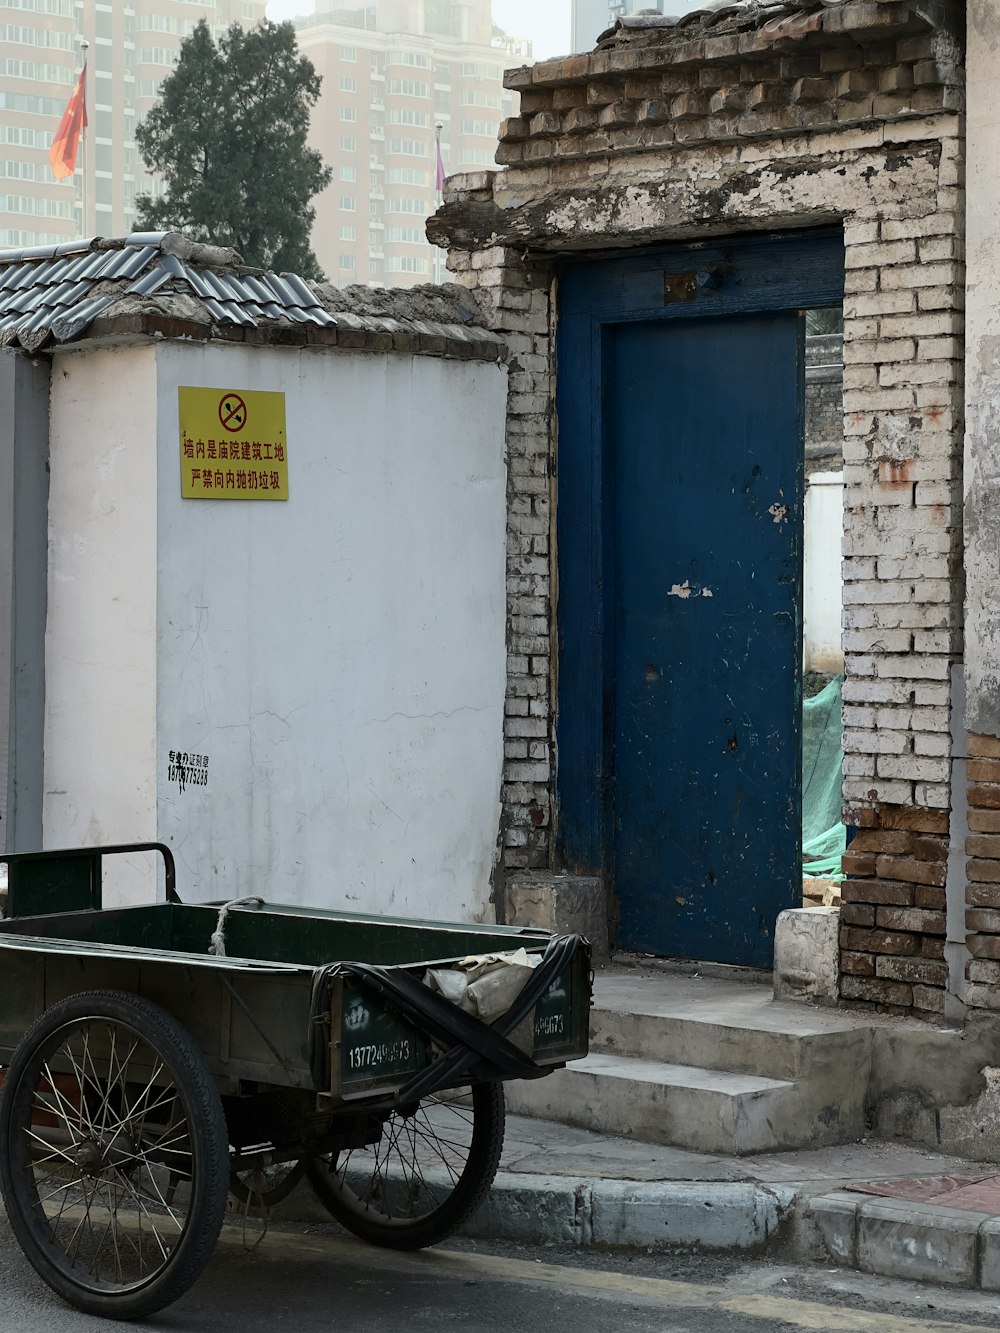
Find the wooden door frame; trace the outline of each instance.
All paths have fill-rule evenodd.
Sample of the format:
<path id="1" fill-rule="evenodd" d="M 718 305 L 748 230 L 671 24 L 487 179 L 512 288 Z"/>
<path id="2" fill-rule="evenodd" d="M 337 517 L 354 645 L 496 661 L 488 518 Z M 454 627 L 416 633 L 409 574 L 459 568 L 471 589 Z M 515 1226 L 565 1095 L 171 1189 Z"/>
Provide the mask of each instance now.
<path id="1" fill-rule="evenodd" d="M 668 245 L 622 257 L 583 256 L 557 269 L 556 371 L 556 522 L 557 602 L 555 836 L 556 865 L 576 873 L 608 877 L 611 867 L 611 753 L 613 730 L 613 589 L 612 497 L 607 475 L 611 452 L 605 443 L 609 433 L 602 382 L 606 325 L 762 313 L 841 305 L 844 292 L 844 239 L 840 227 L 747 236 L 696 243 Z"/>

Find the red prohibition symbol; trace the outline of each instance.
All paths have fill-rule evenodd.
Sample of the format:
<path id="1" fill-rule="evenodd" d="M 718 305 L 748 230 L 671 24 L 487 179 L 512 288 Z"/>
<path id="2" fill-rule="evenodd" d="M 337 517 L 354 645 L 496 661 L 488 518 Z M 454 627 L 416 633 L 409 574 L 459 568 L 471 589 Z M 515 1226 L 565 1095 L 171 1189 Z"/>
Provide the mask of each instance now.
<path id="1" fill-rule="evenodd" d="M 245 426 L 247 418 L 247 408 L 243 399 L 237 393 L 228 393 L 220 400 L 219 411 L 219 419 L 224 428 L 231 433 L 240 430 Z"/>

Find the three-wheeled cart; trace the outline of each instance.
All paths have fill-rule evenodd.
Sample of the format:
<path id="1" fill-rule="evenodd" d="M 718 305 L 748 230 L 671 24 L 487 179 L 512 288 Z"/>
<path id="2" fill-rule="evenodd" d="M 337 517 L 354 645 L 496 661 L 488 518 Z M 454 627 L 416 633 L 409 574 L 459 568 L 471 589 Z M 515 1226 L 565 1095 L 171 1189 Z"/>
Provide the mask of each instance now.
<path id="1" fill-rule="evenodd" d="M 335 1219 L 370 1242 L 400 1248 L 430 1246 L 453 1232 L 483 1200 L 498 1167 L 504 1131 L 503 1079 L 540 1076 L 587 1052 L 591 982 L 589 945 L 582 938 L 529 929 L 400 920 L 282 906 L 250 898 L 227 904 L 184 904 L 177 895 L 172 855 L 161 843 L 1 856 L 9 871 L 7 915 L 0 923 L 0 1181 L 11 1227 L 31 1264 L 56 1293 L 86 1312 L 120 1318 L 140 1318 L 178 1298 L 199 1276 L 219 1236 L 230 1192 L 246 1207 L 270 1206 L 305 1176 Z M 450 975 L 470 955 L 504 954 L 498 968 L 519 948 L 526 982 L 499 1017 L 488 1022 L 424 984 L 429 969 Z M 145 906 L 101 908 L 104 858 L 142 852 L 162 855 L 167 901 Z"/>

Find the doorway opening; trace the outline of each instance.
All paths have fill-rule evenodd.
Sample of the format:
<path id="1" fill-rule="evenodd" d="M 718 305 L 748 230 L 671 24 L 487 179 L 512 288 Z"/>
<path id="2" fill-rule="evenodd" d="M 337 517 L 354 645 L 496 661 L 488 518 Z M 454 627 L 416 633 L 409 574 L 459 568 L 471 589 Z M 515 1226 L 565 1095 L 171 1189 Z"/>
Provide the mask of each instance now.
<path id="1" fill-rule="evenodd" d="M 558 856 L 562 869 L 601 877 L 611 893 L 613 941 L 619 949 L 770 968 L 777 913 L 802 903 L 803 566 L 807 391 L 806 311 L 842 307 L 844 239 L 838 230 L 677 246 L 623 258 L 568 264 L 560 275 L 557 347 L 559 632 L 557 739 Z"/>
<path id="2" fill-rule="evenodd" d="M 841 565 L 844 477 L 843 438 L 843 317 L 841 308 L 829 307 L 805 311 L 804 445 L 805 473 L 803 552 L 803 592 L 802 861 L 804 906 L 834 906 L 840 902 L 841 858 L 846 846 L 846 830 L 842 820 L 842 747 L 841 694 L 844 666 L 841 629 L 843 594 Z"/>

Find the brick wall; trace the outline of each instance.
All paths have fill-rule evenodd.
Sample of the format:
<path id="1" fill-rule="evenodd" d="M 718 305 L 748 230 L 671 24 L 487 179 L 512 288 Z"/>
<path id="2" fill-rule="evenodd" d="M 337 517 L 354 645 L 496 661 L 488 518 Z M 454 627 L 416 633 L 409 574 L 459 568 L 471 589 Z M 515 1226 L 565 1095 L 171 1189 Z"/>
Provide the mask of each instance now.
<path id="1" fill-rule="evenodd" d="M 546 868 L 550 862 L 549 840 L 553 759 L 550 632 L 552 621 L 550 450 L 551 424 L 549 338 L 550 316 L 548 280 L 544 270 L 532 271 L 518 255 L 499 246 L 478 251 L 451 253 L 448 264 L 456 281 L 476 290 L 480 303 L 507 344 L 509 377 L 507 439 L 508 491 L 507 579 L 508 598 L 503 831 L 504 865 L 507 870 Z M 470 198 L 488 193 L 487 175 L 465 177 Z"/>
<path id="2" fill-rule="evenodd" d="M 946 915 L 945 890 L 948 850 L 948 812 L 909 806 L 882 806 L 859 813 L 863 824 L 844 859 L 844 870 L 853 877 L 842 885 L 841 930 L 841 996 L 846 1000 L 893 1011 L 913 1010 L 929 1015 L 943 1013 L 948 974 L 945 959 Z"/>
<path id="3" fill-rule="evenodd" d="M 498 158 L 507 171 L 453 178 L 428 234 L 448 249 L 452 273 L 491 301 L 499 327 L 530 361 L 512 366 L 508 438 L 511 465 L 509 754 L 505 798 L 508 867 L 553 866 L 558 851 L 547 840 L 553 770 L 551 620 L 554 579 L 549 478 L 555 459 L 551 317 L 546 294 L 560 255 L 768 228 L 843 223 L 847 277 L 844 310 L 845 797 L 849 820 L 865 829 L 853 880 L 847 884 L 844 999 L 939 1013 L 946 979 L 942 955 L 943 869 L 950 800 L 950 670 L 961 651 L 962 289 L 963 136 L 961 51 L 956 38 L 902 0 L 873 0 L 768 20 L 750 10 L 703 16 L 677 28 L 622 31 L 596 52 L 509 72 L 507 85 L 521 93 L 522 114 L 502 127 Z"/>
<path id="4" fill-rule="evenodd" d="M 1000 740 L 990 736 L 968 735 L 967 741 L 968 760 L 967 764 L 968 834 L 966 841 L 966 915 L 967 943 L 971 958 L 966 967 L 965 1002 L 972 1009 L 1000 1010 Z"/>
<path id="5" fill-rule="evenodd" d="M 1000 227 L 1000 84 L 997 77 L 997 51 L 1000 38 L 1000 9 L 993 0 L 969 0 L 966 6 L 969 37 L 967 66 L 968 126 L 966 149 L 970 182 L 974 180 L 965 217 L 968 264 L 966 326 L 967 348 L 967 432 L 964 469 L 966 543 L 963 558 L 966 616 L 965 666 L 968 800 L 966 926 L 970 953 L 965 998 L 971 1010 L 1000 1010 L 1000 736 L 1000 616 L 998 612 L 998 551 L 1000 547 L 1000 496 L 997 489 L 1000 406 Z"/>

